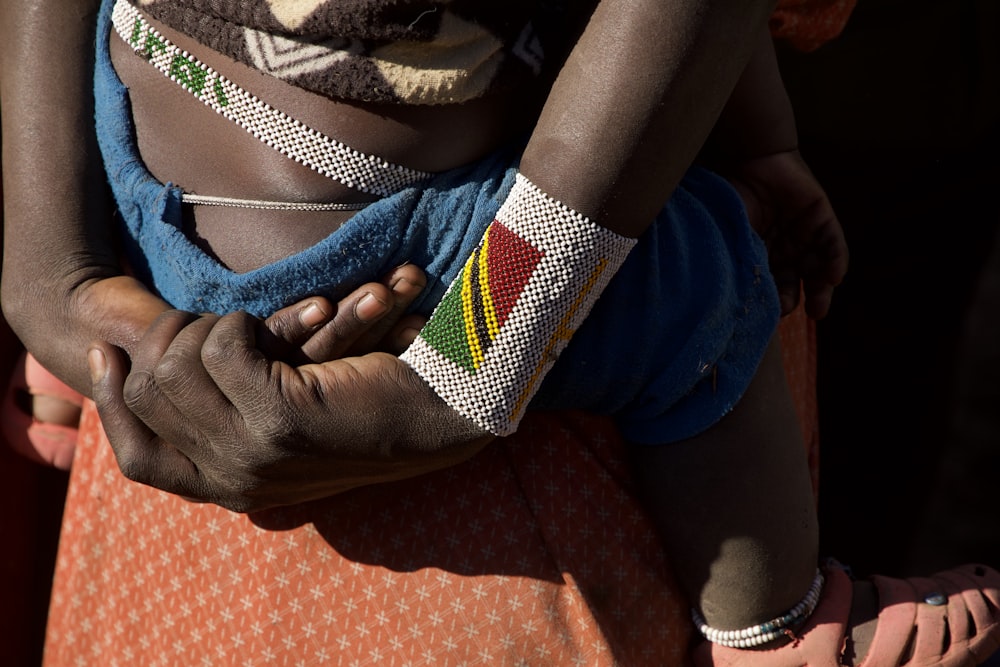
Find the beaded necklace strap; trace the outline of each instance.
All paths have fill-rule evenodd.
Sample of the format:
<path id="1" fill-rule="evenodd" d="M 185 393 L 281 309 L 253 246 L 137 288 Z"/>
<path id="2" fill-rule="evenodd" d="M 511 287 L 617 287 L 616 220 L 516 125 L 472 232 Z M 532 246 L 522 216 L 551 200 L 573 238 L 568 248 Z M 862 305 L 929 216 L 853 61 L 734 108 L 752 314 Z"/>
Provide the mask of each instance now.
<path id="1" fill-rule="evenodd" d="M 238 124 L 261 141 L 288 157 L 333 180 L 360 191 L 384 197 L 389 196 L 430 177 L 430 173 L 410 169 L 390 163 L 379 157 L 364 154 L 309 127 L 277 110 L 240 87 L 171 42 L 144 20 L 139 11 L 124 0 L 116 0 L 111 19 L 118 35 L 162 73 L 219 114 Z"/>

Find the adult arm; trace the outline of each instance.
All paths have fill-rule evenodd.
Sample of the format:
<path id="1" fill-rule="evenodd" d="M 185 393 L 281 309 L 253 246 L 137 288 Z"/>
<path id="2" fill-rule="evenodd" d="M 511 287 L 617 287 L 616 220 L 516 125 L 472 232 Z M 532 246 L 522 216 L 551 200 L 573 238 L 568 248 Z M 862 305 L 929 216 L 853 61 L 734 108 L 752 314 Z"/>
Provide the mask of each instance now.
<path id="1" fill-rule="evenodd" d="M 85 351 L 92 339 L 103 339 L 131 351 L 147 326 L 168 306 L 122 272 L 111 236 L 110 207 L 94 131 L 92 81 L 96 0 L 37 0 L 24 3 L 8 1 L 0 2 L 0 103 L 2 107 L 4 203 L 5 229 L 2 292 L 3 313 L 19 337 L 40 362 L 79 391 L 90 394 Z"/>
<path id="2" fill-rule="evenodd" d="M 91 392 L 85 352 L 93 340 L 101 340 L 133 356 L 147 328 L 171 307 L 123 272 L 113 236 L 110 199 L 94 129 L 93 58 L 98 0 L 36 0 L 28 3 L 0 2 L 0 101 L 2 108 L 5 247 L 2 290 L 4 313 L 31 352 L 50 370 L 85 394 Z M 326 337 L 355 341 L 357 349 L 373 349 L 415 294 L 392 289 L 399 279 L 422 288 L 423 273 L 412 267 L 401 267 L 386 277 L 386 284 L 368 283 L 346 297 L 337 317 L 325 327 L 328 314 L 307 325 L 297 317 L 312 303 L 326 303 L 321 299 L 309 300 L 276 314 L 268 323 L 278 336 L 297 338 L 306 332 L 311 338 L 298 340 L 309 354 L 321 356 Z M 374 311 L 357 305 L 369 294 L 386 307 Z"/>
<path id="3" fill-rule="evenodd" d="M 176 454 L 176 450 L 151 431 L 125 406 L 124 377 L 132 367 L 134 384 L 142 381 L 145 360 L 155 355 L 171 323 L 182 320 L 196 332 L 219 319 L 177 312 L 123 272 L 113 239 L 110 203 L 95 135 L 92 83 L 97 0 L 37 0 L 19 3 L 0 2 L 0 99 L 2 103 L 5 227 L 2 297 L 5 316 L 30 351 L 57 376 L 97 401 L 123 471 L 135 479 L 195 497 L 225 502 L 229 497 L 213 486 L 186 493 L 195 482 L 163 482 L 175 473 L 165 459 L 148 456 L 159 449 Z M 251 327 L 254 358 L 246 368 L 239 354 L 226 359 L 228 373 L 248 383 L 235 389 L 236 405 L 248 415 L 248 429 L 206 441 L 195 436 L 187 440 L 172 427 L 178 422 L 208 420 L 218 427 L 232 411 L 214 414 L 202 409 L 213 395 L 209 393 L 181 418 L 145 393 L 138 400 L 156 415 L 157 432 L 179 440 L 201 464 L 221 448 L 247 446 L 247 458 L 261 465 L 267 460 L 258 442 L 285 444 L 275 435 L 276 425 L 292 423 L 325 446 L 322 457 L 328 468 L 299 470 L 293 475 L 298 500 L 320 485 L 324 493 L 401 476 L 399 470 L 441 467 L 480 448 L 482 435 L 413 378 L 385 380 L 377 363 L 329 364 L 323 373 L 326 384 L 309 414 L 297 411 L 279 385 L 265 406 L 250 403 L 260 396 L 254 383 L 269 367 L 262 353 L 275 354 L 273 329 L 290 338 L 289 329 L 309 333 L 301 347 L 331 349 L 324 336 L 366 347 L 379 330 L 362 312 L 361 297 L 378 294 L 387 307 L 376 316 L 392 319 L 411 295 L 396 293 L 391 275 L 387 285 L 364 285 L 319 319 L 299 320 L 308 303 L 290 307 L 270 320 L 266 331 L 240 313 L 230 318 Z M 88 361 L 92 347 L 107 354 L 108 381 L 92 382 Z M 380 433 L 389 431 L 407 444 L 409 454 L 389 458 Z M 231 481 L 240 477 L 231 456 L 218 459 L 221 478 Z M 246 485 L 229 507 L 250 507 Z M 291 461 L 289 449 L 267 449 L 285 456 L 285 474 L 301 461 Z M 196 350 L 191 364 L 201 367 L 200 353 Z M 411 414 L 391 407 L 399 403 L 406 405 Z M 207 464 L 194 473 L 207 478 Z M 386 353 L 371 359 L 395 359 Z"/>

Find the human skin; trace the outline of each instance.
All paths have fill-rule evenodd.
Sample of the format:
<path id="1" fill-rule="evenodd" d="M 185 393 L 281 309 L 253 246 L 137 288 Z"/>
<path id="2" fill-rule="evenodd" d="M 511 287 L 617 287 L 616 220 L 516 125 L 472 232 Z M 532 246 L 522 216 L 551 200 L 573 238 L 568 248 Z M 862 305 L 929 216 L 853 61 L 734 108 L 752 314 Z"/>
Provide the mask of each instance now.
<path id="1" fill-rule="evenodd" d="M 309 363 L 279 358 L 266 347 L 267 329 L 246 314 L 199 315 L 174 311 L 123 272 L 110 240 L 107 203 L 93 145 L 90 57 L 46 59 L 43 36 L 60 33 L 68 53 L 89 54 L 95 3 L 40 0 L 26 8 L 3 4 L 3 73 L 5 190 L 13 191 L 5 266 L 4 311 L 41 362 L 94 398 L 123 473 L 130 478 L 190 498 L 246 511 L 323 497 L 361 485 L 421 474 L 466 459 L 492 439 L 442 402 L 405 364 L 386 351 L 344 357 L 360 349 L 349 335 L 331 335 Z M 617 233 L 636 237 L 647 227 L 698 154 L 720 115 L 738 125 L 742 110 L 732 94 L 760 43 L 772 3 L 729 0 L 603 0 L 547 97 L 521 161 L 521 171 L 544 191 Z M 324 117 L 330 133 L 363 150 L 415 168 L 444 169 L 476 156 L 458 145 L 450 155 L 430 120 L 394 118 L 374 110 L 346 105 Z M 767 356 L 770 372 L 752 387 L 749 404 L 768 409 L 740 411 L 729 427 L 705 436 L 705 448 L 673 449 L 679 471 L 720 441 L 750 425 L 761 445 L 791 452 L 795 444 L 774 435 L 771 424 L 787 424 L 787 401 L 776 384 L 774 352 Z M 755 609 L 790 608 L 810 580 L 814 524 L 798 521 L 813 496 L 801 484 L 779 485 L 792 461 L 770 471 L 801 533 L 804 555 L 789 572 L 781 561 L 757 560 L 763 570 L 788 574 Z M 225 221 L 202 216 L 198 232 L 226 264 L 266 262 L 266 253 L 247 260 Z M 199 164 L 186 153 L 157 150 L 153 138 L 143 145 L 141 107 L 136 108 L 141 148 L 150 167 L 183 182 L 185 164 Z M 262 234 L 290 253 L 337 218 L 331 217 L 300 237 L 301 226 L 276 226 Z M 705 600 L 733 590 L 733 581 L 688 568 L 688 586 Z M 744 170 L 745 193 L 765 209 L 774 190 L 759 163 Z M 686 555 L 692 564 L 713 561 L 717 544 L 710 535 Z M 762 150 L 764 163 L 795 151 L 781 132 Z M 379 293 L 390 313 L 409 296 L 373 286 L 368 293 Z M 486 115 L 482 137 L 503 136 Z M 355 315 L 363 293 L 337 311 Z M 356 333 L 357 317 L 332 318 Z M 362 144 L 366 135 L 388 141 L 385 147 Z M 766 526 L 772 534 L 790 535 L 780 522 Z M 324 201 L 342 194 L 312 191 L 310 195 Z M 9 67 L 18 58 L 30 61 L 29 68 Z M 825 231 L 832 222 L 828 217 L 816 224 Z M 37 80 L 55 84 L 37 90 Z"/>
<path id="2" fill-rule="evenodd" d="M 3 290 L 4 312 L 36 358 L 77 389 L 90 394 L 93 369 L 107 429 L 124 471 L 133 479 L 236 509 L 248 509 L 329 494 L 378 479 L 378 465 L 393 479 L 400 468 L 418 473 L 426 469 L 412 460 L 427 457 L 431 468 L 468 457 L 490 438 L 440 401 L 404 364 L 390 354 L 368 354 L 313 366 L 306 381 L 269 386 L 248 353 L 231 359 L 214 346 L 202 351 L 193 341 L 216 341 L 223 331 L 248 345 L 250 339 L 227 328 L 233 319 L 199 321 L 177 313 L 122 271 L 110 235 L 107 203 L 93 137 L 90 80 L 94 1 L 39 0 L 29 4 L 3 3 L 3 39 L 4 169 L 8 221 Z M 548 193 L 619 233 L 636 236 L 649 224 L 700 149 L 759 42 L 772 3 L 698 0 L 675 2 L 603 0 L 552 89 L 523 156 L 521 171 Z M 300 481 L 296 474 L 279 484 L 273 475 L 235 489 L 168 469 L 145 453 L 155 440 L 145 428 L 166 436 L 180 456 L 206 447 L 247 452 L 247 461 L 281 459 L 280 437 L 256 415 L 242 415 L 252 430 L 219 432 L 236 417 L 221 412 L 186 414 L 187 433 L 177 433 L 169 385 L 190 386 L 203 382 L 208 392 L 228 383 L 231 406 L 284 406 L 293 413 L 294 431 L 329 458 L 328 470 L 313 469 L 316 485 L 298 484 L 300 498 L 285 489 Z M 374 111 L 337 108 L 334 136 L 402 136 L 400 155 L 376 146 L 382 157 L 419 168 L 448 168 L 447 160 L 469 159 L 459 153 L 422 165 L 416 157 L 442 143 L 430 127 L 426 145 L 409 125 Z M 339 476 L 338 457 L 361 460 L 371 456 L 371 474 Z M 65 53 L 80 53 L 80 58 L 49 58 L 44 45 L 52 34 L 60 35 Z M 373 416 L 371 406 L 401 403 L 412 407 L 412 414 L 388 410 Z M 215 374 L 207 371 L 212 349 L 225 358 Z M 661 48 L 640 51 L 628 45 L 657 43 Z M 275 421 L 288 425 L 289 416 L 266 412 Z M 386 460 L 395 455 L 409 463 L 404 467 Z M 635 85 L 617 72 L 634 72 Z M 126 385 L 125 362 L 134 370 Z M 488 124 L 483 135 L 497 132 Z"/>
<path id="3" fill-rule="evenodd" d="M 106 354 L 124 362 L 135 359 L 147 330 L 161 316 L 173 313 L 168 305 L 126 274 L 115 251 L 107 192 L 94 136 L 92 88 L 94 21 L 98 3 L 43 0 L 33 3 L 3 3 L 0 7 L 0 99 L 3 105 L 5 217 L 3 308 L 12 328 L 40 362 L 73 387 L 88 395 L 93 394 L 87 351 L 95 341 Z M 465 458 L 490 439 L 446 405 L 412 374 L 395 374 L 393 392 L 379 392 L 380 372 L 369 378 L 370 396 L 359 388 L 354 371 L 337 364 L 325 377 L 353 390 L 338 405 L 351 432 L 325 434 L 328 457 L 355 460 L 370 456 L 373 468 L 384 467 L 386 480 L 400 476 L 399 470 L 412 469 L 414 474 L 428 468 L 413 460 L 426 456 L 437 468 Z M 161 462 L 139 455 L 133 442 L 115 439 L 122 467 L 131 477 L 162 486 L 186 496 L 215 501 L 234 509 L 249 509 L 256 504 L 245 487 L 239 492 L 215 487 L 191 489 L 189 481 L 172 485 L 156 482 L 173 473 L 156 468 Z M 398 411 L 385 415 L 413 456 L 398 452 L 410 465 L 386 460 L 384 446 L 374 436 L 390 427 L 372 428 L 371 397 L 394 398 L 405 391 L 406 404 L 424 419 L 401 421 Z M 371 285 L 356 296 L 372 293 L 387 305 L 390 316 L 398 296 L 384 286 Z M 327 494 L 359 484 L 356 474 L 343 474 L 350 482 L 331 478 Z M 58 34 L 63 57 L 51 57 L 51 37 Z M 110 432 L 117 433 L 112 409 L 105 420 Z M 218 447 L 244 444 L 246 452 L 253 452 L 252 443 L 233 443 L 231 439 Z M 372 359 L 396 359 L 388 353 Z M 428 424 L 422 432 L 414 430 L 421 423 Z M 365 482 L 379 481 L 374 473 Z M 124 398 L 119 386 L 116 400 Z"/>
<path id="4" fill-rule="evenodd" d="M 0 7 L 3 29 L 4 174 L 7 211 L 3 296 L 5 315 L 30 350 L 47 367 L 83 393 L 93 393 L 87 361 L 110 360 L 102 367 L 117 373 L 120 349 L 136 365 L 139 341 L 159 351 L 167 328 L 145 333 L 168 306 L 123 272 L 112 243 L 106 198 L 93 195 L 104 192 L 92 124 L 91 75 L 94 1 L 38 0 L 32 3 L 5 3 Z M 693 160 L 745 66 L 773 5 L 770 1 L 688 0 L 681 2 L 604 0 L 559 76 L 525 151 L 521 170 L 548 193 L 621 234 L 636 235 L 647 226 Z M 332 461 L 342 454 L 355 460 L 368 456 L 394 470 L 385 455 L 453 451 L 460 460 L 479 447 L 487 435 L 447 408 L 407 366 L 391 355 L 376 353 L 315 366 L 312 385 L 282 385 L 272 404 L 296 406 L 294 421 Z M 189 478 L 161 471 L 142 451 L 151 441 L 147 435 L 138 441 L 113 437 L 123 469 L 135 479 L 239 509 L 258 506 L 239 490 L 208 485 L 193 489 Z M 108 434 L 119 434 L 114 418 L 128 419 L 124 399 L 152 430 L 168 432 L 174 411 L 161 386 L 142 367 L 124 393 L 103 394 Z M 211 446 L 252 452 L 272 435 L 267 424 L 242 443 L 230 437 Z M 387 409 L 373 425 L 370 406 L 405 397 L 421 420 Z M 339 480 L 333 464 L 308 495 L 338 492 L 358 482 Z M 191 371 L 176 366 L 184 356 L 173 353 L 172 373 L 218 380 L 202 370 L 206 355 L 190 353 Z M 316 397 L 337 396 L 338 433 L 329 432 L 332 408 Z M 63 53 L 81 56 L 51 58 L 46 46 L 53 34 L 59 34 Z M 192 414 L 192 429 L 219 432 L 218 423 L 202 423 Z M 624 86 L 617 72 L 634 71 L 638 84 Z M 248 369 L 234 369 L 229 358 L 227 371 L 247 381 Z M 649 52 L 629 48 L 627 44 L 661 44 Z M 265 397 L 254 394 L 244 404 L 258 406 Z M 414 424 L 434 424 L 427 431 L 413 432 Z M 435 464 L 446 465 L 449 458 L 435 453 Z M 156 354 L 141 356 L 156 368 Z M 385 158 L 405 163 L 399 156 L 382 153 Z M 240 382 L 249 391 L 261 383 Z"/>
<path id="5" fill-rule="evenodd" d="M 337 362 L 363 379 L 394 368 L 372 354 L 308 367 L 278 364 L 256 351 L 253 322 L 243 316 L 228 316 L 213 323 L 176 313 L 159 321 L 127 377 L 114 367 L 98 384 L 107 388 L 105 411 L 116 405 L 119 411 L 104 421 L 122 461 L 139 461 L 159 474 L 151 483 L 168 484 L 184 479 L 228 490 L 231 495 L 267 506 L 334 492 L 334 471 L 346 487 L 385 477 L 387 469 L 368 459 L 312 459 L 310 444 L 323 434 L 299 430 L 305 425 L 321 423 L 324 432 L 349 432 L 357 422 L 338 423 L 327 407 L 350 399 L 342 387 L 319 376 Z M 635 451 L 638 470 L 653 474 L 640 488 L 662 488 L 663 471 L 681 471 L 686 484 L 670 483 L 668 493 L 648 496 L 686 590 L 712 620 L 729 628 L 772 618 L 797 602 L 814 574 L 816 539 L 811 490 L 777 353 L 772 349 L 747 394 L 745 405 L 716 428 L 685 445 Z M 770 211 L 774 202 L 788 200 L 787 189 L 820 208 L 805 229 L 839 229 L 820 188 L 785 176 L 808 177 L 808 170 L 772 170 L 773 165 L 797 166 L 794 124 L 774 69 L 768 66 L 770 42 L 758 36 L 756 54 L 722 113 L 721 133 L 741 138 L 747 127 L 768 127 L 772 132 L 753 132 L 753 143 L 719 140 L 727 147 L 724 163 L 754 187 L 743 187 L 759 229 L 786 221 Z M 139 143 L 147 166 L 158 176 L 208 192 L 237 196 L 232 180 L 213 181 L 197 151 L 215 134 L 225 135 L 224 143 L 250 152 L 259 146 L 224 121 L 202 128 L 185 151 L 196 152 L 183 160 L 174 138 L 184 127 L 164 133 L 168 148 L 159 148 L 157 133 L 172 118 L 183 118 L 181 103 L 189 99 L 171 84 L 144 75 L 145 64 L 119 42 L 112 41 L 113 61 L 131 93 Z M 401 475 L 414 474 L 437 462 L 423 454 L 418 461 L 379 428 L 389 410 L 419 425 L 426 412 L 408 412 L 405 391 L 371 406 L 375 416 L 355 438 L 376 437 Z M 263 260 L 259 252 L 229 241 L 225 230 L 246 230 L 247 215 L 236 221 L 195 214 L 193 224 L 199 236 L 228 265 Z M 162 446 L 128 449 L 120 443 L 143 443 L 154 438 L 146 426 L 158 419 L 157 434 L 170 443 L 224 442 L 239 435 L 243 462 L 249 449 L 256 454 L 247 466 L 235 467 L 227 449 L 202 445 L 175 452 Z M 287 189 L 278 173 L 298 167 L 263 148 L 259 159 L 273 158 L 252 178 L 273 198 Z M 729 522 L 715 521 L 679 538 L 679 529 L 692 524 L 677 515 L 707 509 L 730 518 Z M 256 364 L 260 371 L 249 373 L 256 393 L 241 392 L 232 422 L 198 418 L 200 414 L 226 414 L 231 399 L 249 381 L 232 369 L 245 370 Z M 744 514 L 762 501 L 786 509 L 767 522 Z M 765 91 L 754 116 L 745 113 L 742 90 Z M 308 192 L 309 199 L 326 200 L 339 196 L 336 186 L 324 182 Z M 285 432 L 267 431 L 290 414 L 310 414 Z M 817 316 L 828 306 L 821 291 L 806 296 Z M 291 397 L 319 394 L 325 395 L 322 403 L 284 403 Z M 816 283 L 831 289 L 839 277 L 835 262 L 829 278 Z M 753 526 L 742 540 L 731 542 L 732 533 Z M 179 492 L 201 495 L 205 488 L 190 486 Z M 413 165 L 412 159 L 390 153 L 390 159 Z M 441 160 L 440 143 L 436 155 L 421 155 L 424 160 Z M 179 108 L 164 107 L 164 100 L 174 98 Z M 340 221 L 325 219 L 315 226 L 336 225 Z M 338 128 L 323 127 L 324 131 L 344 137 Z M 143 415 L 145 423 L 128 419 L 129 414 Z M 308 124 L 322 124 L 326 118 L 316 115 Z M 754 479 L 736 488 L 730 480 Z M 315 113 L 306 96 L 304 113 Z M 126 401 L 115 401 L 122 384 Z M 776 252 L 771 258 L 779 265 L 784 256 Z M 292 104 L 292 90 L 280 98 Z M 395 383 L 387 382 L 379 391 L 391 390 Z M 777 542 L 796 548 L 773 549 Z M 169 36 L 183 47 L 182 36 Z M 239 77 L 238 67 L 226 76 Z M 392 147 L 376 149 L 384 156 Z M 201 366 L 177 360 L 198 360 Z M 721 491 L 717 480 L 728 480 Z"/>

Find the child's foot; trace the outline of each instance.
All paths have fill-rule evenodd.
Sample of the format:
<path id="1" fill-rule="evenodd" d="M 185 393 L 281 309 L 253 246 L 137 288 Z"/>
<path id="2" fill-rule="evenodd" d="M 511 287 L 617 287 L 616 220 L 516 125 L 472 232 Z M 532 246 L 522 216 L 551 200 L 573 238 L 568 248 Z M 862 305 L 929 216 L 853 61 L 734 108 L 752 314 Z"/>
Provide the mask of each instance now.
<path id="1" fill-rule="evenodd" d="M 973 667 L 984 662 L 1000 649 L 1000 573 L 983 565 L 966 565 L 925 578 L 895 579 L 877 576 L 866 582 L 852 582 L 843 570 L 836 566 L 825 567 L 826 580 L 818 606 L 792 642 L 776 648 L 734 649 L 705 642 L 696 647 L 693 659 L 698 666 L 746 665 L 756 667 L 838 667 L 842 665 L 862 667 Z"/>
<path id="2" fill-rule="evenodd" d="M 854 586 L 853 592 L 863 596 L 852 605 L 852 613 L 860 622 L 852 628 L 853 660 L 851 664 L 860 665 L 880 664 L 887 656 L 893 656 L 899 664 L 978 665 L 1000 650 L 1000 573 L 983 565 L 965 565 L 924 578 L 916 577 L 903 580 L 877 576 L 865 587 Z"/>
<path id="3" fill-rule="evenodd" d="M 3 435 L 14 450 L 31 460 L 65 470 L 69 469 L 74 455 L 83 396 L 66 385 L 52 375 L 29 354 L 24 353 L 15 366 L 7 390 L 3 406 Z"/>
<path id="4" fill-rule="evenodd" d="M 848 667 L 859 665 L 867 654 L 872 642 L 878 622 L 879 608 L 879 600 L 876 586 L 870 580 L 853 582 L 852 589 L 851 609 L 848 619 L 848 631 L 845 645 L 841 660 L 842 664 Z"/>

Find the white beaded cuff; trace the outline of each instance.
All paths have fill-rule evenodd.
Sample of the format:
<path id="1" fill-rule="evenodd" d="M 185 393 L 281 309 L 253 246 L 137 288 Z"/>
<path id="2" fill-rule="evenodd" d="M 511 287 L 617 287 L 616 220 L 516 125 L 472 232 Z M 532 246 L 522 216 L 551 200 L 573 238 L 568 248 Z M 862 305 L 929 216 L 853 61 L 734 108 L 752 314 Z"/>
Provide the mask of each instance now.
<path id="1" fill-rule="evenodd" d="M 692 617 L 701 634 L 710 642 L 732 648 L 754 648 L 791 634 L 793 629 L 805 621 L 814 611 L 818 603 L 824 581 L 821 571 L 817 569 L 812 585 L 804 598 L 786 614 L 761 624 L 737 630 L 721 630 L 709 627 L 697 609 L 692 609 Z"/>
<path id="2" fill-rule="evenodd" d="M 379 157 L 362 153 L 311 128 L 277 110 L 220 74 L 171 42 L 145 21 L 137 9 L 124 0 L 117 0 L 113 9 L 112 22 L 118 35 L 162 73 L 216 112 L 234 122 L 261 141 L 288 157 L 333 180 L 360 191 L 381 196 L 389 196 L 430 177 L 430 173 L 410 169 L 390 163 Z"/>
<path id="3" fill-rule="evenodd" d="M 544 194 L 521 174 L 480 243 L 412 345 L 400 356 L 453 408 L 493 434 L 504 436 L 514 433 L 528 403 L 541 381 L 634 245 L 636 240 L 614 234 Z"/>

